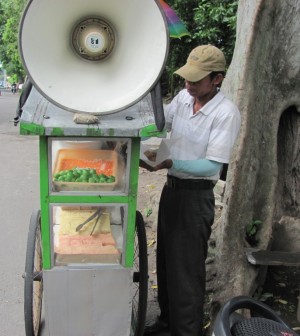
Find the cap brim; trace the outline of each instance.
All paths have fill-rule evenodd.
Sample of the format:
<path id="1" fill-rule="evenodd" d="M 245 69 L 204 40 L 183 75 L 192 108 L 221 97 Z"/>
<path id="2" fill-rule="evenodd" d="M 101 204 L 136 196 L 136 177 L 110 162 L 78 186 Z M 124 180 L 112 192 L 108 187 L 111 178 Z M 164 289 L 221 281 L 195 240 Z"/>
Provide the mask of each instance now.
<path id="1" fill-rule="evenodd" d="M 212 71 L 208 71 L 200 70 L 196 67 L 194 67 L 187 64 L 183 66 L 176 71 L 174 73 L 182 77 L 186 80 L 191 82 L 195 82 L 199 81 L 209 75 Z"/>

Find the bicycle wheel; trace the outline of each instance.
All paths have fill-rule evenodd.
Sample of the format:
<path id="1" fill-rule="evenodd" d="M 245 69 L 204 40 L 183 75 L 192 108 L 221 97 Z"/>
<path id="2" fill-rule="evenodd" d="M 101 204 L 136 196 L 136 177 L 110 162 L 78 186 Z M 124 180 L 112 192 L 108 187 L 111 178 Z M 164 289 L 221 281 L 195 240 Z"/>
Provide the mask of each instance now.
<path id="1" fill-rule="evenodd" d="M 39 333 L 39 329 L 40 325 L 42 308 L 43 290 L 42 260 L 41 232 L 40 227 L 40 211 L 38 210 L 33 212 L 31 216 L 28 235 L 26 257 L 24 280 L 24 312 L 26 336 L 37 336 Z"/>
<path id="2" fill-rule="evenodd" d="M 145 324 L 146 318 L 147 300 L 148 290 L 148 267 L 147 244 L 145 226 L 141 213 L 137 211 L 136 216 L 136 233 L 134 251 L 134 259 L 133 288 L 132 311 L 131 329 L 132 331 L 131 335 L 136 336 L 142 336 L 144 331 Z"/>

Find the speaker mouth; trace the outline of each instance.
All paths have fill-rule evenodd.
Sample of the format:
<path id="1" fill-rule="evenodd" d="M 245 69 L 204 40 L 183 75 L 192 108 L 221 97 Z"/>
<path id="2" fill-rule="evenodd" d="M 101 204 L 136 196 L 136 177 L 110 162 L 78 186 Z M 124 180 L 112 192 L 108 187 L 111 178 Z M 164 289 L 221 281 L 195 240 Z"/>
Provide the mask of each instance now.
<path id="1" fill-rule="evenodd" d="M 109 114 L 124 110 L 137 103 L 153 89 L 158 81 L 166 64 L 169 46 L 169 36 L 166 19 L 158 0 L 143 1 L 139 0 L 72 0 L 72 7 L 69 0 L 54 1 L 44 0 L 29 0 L 20 22 L 19 41 L 20 55 L 27 74 L 34 86 L 49 102 L 66 111 L 98 114 Z"/>
<path id="2" fill-rule="evenodd" d="M 84 19 L 77 23 L 73 30 L 72 37 L 72 45 L 77 55 L 84 59 L 92 61 L 99 61 L 103 60 L 109 56 L 113 50 L 115 43 L 115 36 L 114 31 L 110 23 L 103 19 L 98 17 L 90 17 Z"/>

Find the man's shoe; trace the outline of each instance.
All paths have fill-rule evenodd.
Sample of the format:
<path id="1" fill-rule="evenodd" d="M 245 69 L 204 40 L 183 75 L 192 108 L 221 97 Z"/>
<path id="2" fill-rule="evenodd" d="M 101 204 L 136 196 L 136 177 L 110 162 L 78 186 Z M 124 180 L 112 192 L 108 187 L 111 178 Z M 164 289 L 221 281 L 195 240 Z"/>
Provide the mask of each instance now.
<path id="1" fill-rule="evenodd" d="M 154 335 L 167 332 L 170 330 L 168 324 L 159 320 L 157 320 L 154 324 L 147 326 L 145 326 L 144 333 L 145 336 L 148 335 Z"/>

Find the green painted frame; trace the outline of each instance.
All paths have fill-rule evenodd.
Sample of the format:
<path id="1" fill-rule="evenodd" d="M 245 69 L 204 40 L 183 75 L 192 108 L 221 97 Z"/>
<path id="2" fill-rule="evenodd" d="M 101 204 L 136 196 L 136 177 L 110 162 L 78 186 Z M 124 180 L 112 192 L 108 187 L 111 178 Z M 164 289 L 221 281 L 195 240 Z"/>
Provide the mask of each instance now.
<path id="1" fill-rule="evenodd" d="M 139 159 L 140 147 L 140 137 L 131 137 L 131 152 L 129 166 L 130 164 L 129 179 L 129 187 L 127 195 L 104 195 L 100 197 L 97 195 L 93 196 L 87 195 L 50 195 L 49 184 L 48 141 L 50 137 L 44 136 L 39 136 L 40 168 L 40 195 L 41 217 L 41 227 L 43 258 L 43 269 L 50 269 L 54 266 L 52 265 L 51 246 L 51 229 L 50 208 L 51 204 L 80 204 L 78 203 L 87 204 L 103 204 L 107 203 L 122 204 L 127 204 L 128 208 L 128 214 L 127 231 L 125 232 L 126 248 L 124 255 L 124 261 L 123 266 L 128 268 L 133 266 L 135 231 L 136 213 L 138 186 Z"/>

